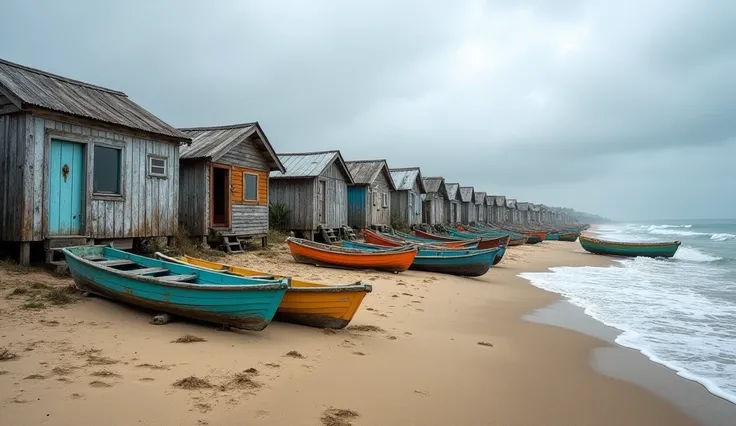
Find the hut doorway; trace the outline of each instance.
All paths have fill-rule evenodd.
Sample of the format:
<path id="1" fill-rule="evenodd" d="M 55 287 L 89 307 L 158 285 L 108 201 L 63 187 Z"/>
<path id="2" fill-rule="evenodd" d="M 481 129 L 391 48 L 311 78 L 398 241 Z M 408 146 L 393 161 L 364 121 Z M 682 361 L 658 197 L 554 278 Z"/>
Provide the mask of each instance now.
<path id="1" fill-rule="evenodd" d="M 49 204 L 48 227 L 49 235 L 53 236 L 68 235 L 83 235 L 85 208 L 85 181 L 87 175 L 85 161 L 85 150 L 83 144 L 62 140 L 52 139 L 49 148 Z M 115 174 L 120 165 L 119 160 L 116 156 L 119 151 L 109 148 L 97 147 L 112 152 L 112 158 L 105 157 L 106 152 L 96 153 L 95 163 L 99 165 L 100 170 L 94 176 L 95 191 L 102 193 L 109 188 L 111 192 L 119 190 L 119 175 Z M 111 164 L 105 163 L 109 159 Z"/>
<path id="2" fill-rule="evenodd" d="M 212 195 L 211 202 L 211 222 L 213 227 L 229 227 L 230 215 L 230 171 L 229 167 L 217 166 L 213 165 L 212 170 L 212 176 L 211 191 Z"/>

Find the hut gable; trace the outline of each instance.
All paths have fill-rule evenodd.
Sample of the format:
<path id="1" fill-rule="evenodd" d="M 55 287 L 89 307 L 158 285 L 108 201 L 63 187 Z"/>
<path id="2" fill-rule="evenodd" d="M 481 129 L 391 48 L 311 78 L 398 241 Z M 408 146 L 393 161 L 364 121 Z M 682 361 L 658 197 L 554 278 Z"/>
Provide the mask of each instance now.
<path id="1" fill-rule="evenodd" d="M 389 169 L 397 191 L 411 191 L 416 187 L 421 195 L 427 193 L 419 167 L 412 167 L 408 168 Z"/>
<path id="2" fill-rule="evenodd" d="M 492 196 L 486 195 L 485 200 L 486 205 L 489 206 L 494 206 L 496 197 L 494 196 Z"/>
<path id="3" fill-rule="evenodd" d="M 0 93 L 11 103 L 0 106 L 0 113 L 16 108 L 20 110 L 40 109 L 84 118 L 115 125 L 164 137 L 178 141 L 189 141 L 188 137 L 129 99 L 125 93 L 67 78 L 0 59 Z"/>
<path id="4" fill-rule="evenodd" d="M 346 164 L 352 176 L 355 185 L 373 185 L 380 175 L 384 176 L 390 190 L 396 190 L 395 184 L 391 175 L 390 170 L 385 160 L 363 160 L 359 161 L 348 161 Z"/>
<path id="5" fill-rule="evenodd" d="M 474 203 L 475 201 L 475 197 L 474 188 L 472 187 L 461 187 L 459 188 L 460 198 L 461 202 L 468 203 Z"/>
<path id="6" fill-rule="evenodd" d="M 474 195 L 475 204 L 478 205 L 487 205 L 486 201 L 487 197 L 485 192 L 475 192 Z"/>
<path id="7" fill-rule="evenodd" d="M 192 139 L 191 143 L 182 147 L 180 153 L 180 159 L 208 159 L 213 162 L 217 162 L 232 153 L 236 155 L 230 155 L 235 162 L 251 162 L 259 164 L 261 168 L 270 171 L 278 171 L 285 172 L 285 169 L 258 123 L 254 122 L 224 126 L 187 128 L 179 129 Z M 240 147 L 243 147 L 242 152 L 232 152 Z"/>
<path id="8" fill-rule="evenodd" d="M 506 207 L 512 209 L 516 209 L 517 207 L 517 201 L 514 199 L 506 199 Z"/>
<path id="9" fill-rule="evenodd" d="M 517 209 L 520 211 L 528 211 L 529 209 L 529 203 L 525 202 L 518 202 L 517 205 Z"/>
<path id="10" fill-rule="evenodd" d="M 457 183 L 445 183 L 445 187 L 447 195 L 449 200 L 454 200 L 461 201 L 459 190 L 460 185 Z"/>
<path id="11" fill-rule="evenodd" d="M 439 193 L 443 198 L 447 199 L 449 198 L 446 187 L 445 182 L 443 177 L 428 177 L 423 180 L 425 189 L 427 194 L 434 193 Z"/>
<path id="12" fill-rule="evenodd" d="M 349 184 L 355 183 L 352 176 L 339 150 L 332 151 L 298 153 L 291 153 L 277 154 L 286 171 L 273 171 L 269 174 L 271 179 L 293 179 L 314 178 L 324 174 L 335 162 L 339 170 Z"/>

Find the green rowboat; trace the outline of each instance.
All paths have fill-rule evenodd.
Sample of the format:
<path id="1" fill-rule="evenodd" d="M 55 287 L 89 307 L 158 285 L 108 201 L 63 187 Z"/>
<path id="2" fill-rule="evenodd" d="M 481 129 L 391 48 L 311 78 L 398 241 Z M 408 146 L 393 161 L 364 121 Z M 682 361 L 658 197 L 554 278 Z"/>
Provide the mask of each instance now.
<path id="1" fill-rule="evenodd" d="M 579 239 L 581 245 L 586 251 L 596 254 L 635 257 L 639 256 L 646 257 L 663 257 L 668 258 L 673 257 L 682 242 L 677 241 L 671 242 L 640 243 L 636 243 L 616 242 L 600 240 L 588 237 L 580 236 Z"/>

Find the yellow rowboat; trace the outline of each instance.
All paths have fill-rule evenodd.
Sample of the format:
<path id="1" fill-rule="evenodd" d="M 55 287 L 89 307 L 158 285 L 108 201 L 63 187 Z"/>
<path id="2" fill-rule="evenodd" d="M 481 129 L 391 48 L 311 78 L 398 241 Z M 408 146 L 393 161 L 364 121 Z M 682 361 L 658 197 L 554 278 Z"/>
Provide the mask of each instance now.
<path id="1" fill-rule="evenodd" d="M 277 309 L 275 316 L 276 320 L 314 327 L 340 329 L 346 327 L 353 318 L 366 294 L 372 291 L 372 285 L 359 282 L 352 284 L 334 286 L 292 279 L 291 284 Z M 173 262 L 245 277 L 255 277 L 263 279 L 277 279 L 277 276 L 237 266 L 233 266 L 205 260 L 188 256 L 176 257 L 170 257 L 156 252 L 156 257 L 169 262 Z"/>

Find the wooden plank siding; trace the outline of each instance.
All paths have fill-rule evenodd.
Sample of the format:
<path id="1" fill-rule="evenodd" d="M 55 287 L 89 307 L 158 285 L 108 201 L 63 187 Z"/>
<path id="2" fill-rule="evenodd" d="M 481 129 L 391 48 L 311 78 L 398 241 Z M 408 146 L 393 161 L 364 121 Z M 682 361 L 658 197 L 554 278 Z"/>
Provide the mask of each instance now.
<path id="1" fill-rule="evenodd" d="M 209 204 L 209 162 L 205 160 L 182 160 L 179 165 L 180 169 L 180 176 L 179 217 L 180 225 L 185 228 L 190 236 L 202 236 L 207 235 L 209 227 L 210 218 L 208 206 Z"/>
<path id="2" fill-rule="evenodd" d="M 41 115 L 28 115 L 26 152 L 34 167 L 23 167 L 27 174 L 25 178 L 26 186 L 22 192 L 28 217 L 25 221 L 29 231 L 23 235 L 23 240 L 36 241 L 44 239 L 48 234 L 48 157 L 50 139 L 65 140 L 84 144 L 84 154 L 87 179 L 85 184 L 84 221 L 84 234 L 90 238 L 103 239 L 166 236 L 176 233 L 178 218 L 178 144 L 131 136 L 123 131 L 117 132 L 80 124 L 75 121 L 67 122 L 54 115 L 54 119 Z M 117 147 L 121 150 L 121 196 L 117 198 L 93 194 L 94 159 L 94 144 Z M 167 176 L 163 178 L 149 176 L 147 167 L 149 154 L 167 158 Z"/>
<path id="3" fill-rule="evenodd" d="M 305 178 L 303 179 L 271 179 L 269 182 L 269 192 L 270 202 L 287 205 L 289 212 L 286 228 L 294 230 L 310 230 L 315 229 L 315 224 L 317 212 L 316 199 L 316 178 Z"/>
<path id="4" fill-rule="evenodd" d="M 443 196 L 438 193 L 427 193 L 423 203 L 424 207 L 424 212 L 423 214 L 425 222 L 431 225 L 441 224 L 446 223 L 449 214 L 446 210 L 446 202 Z"/>
<path id="5" fill-rule="evenodd" d="M 389 183 L 386 173 L 380 172 L 371 185 L 371 191 L 376 194 L 375 201 L 374 204 L 370 198 L 368 205 L 370 213 L 369 222 L 372 225 L 390 225 L 391 219 L 391 203 L 390 190 L 391 186 Z M 385 194 L 386 200 L 386 205 L 385 207 L 382 201 Z"/>
<path id="6" fill-rule="evenodd" d="M 33 209 L 34 204 L 25 198 L 29 189 L 34 186 L 25 187 L 30 171 L 30 167 L 35 167 L 35 151 L 28 152 L 27 136 L 26 132 L 27 128 L 26 123 L 31 120 L 27 114 L 0 115 L 0 240 L 9 241 L 28 241 L 32 239 L 33 229 L 27 227 L 28 221 L 24 216 L 29 216 L 29 211 Z M 33 159 L 26 168 L 26 158 Z"/>
<path id="7" fill-rule="evenodd" d="M 336 162 L 334 162 L 321 173 L 319 178 L 314 180 L 313 205 L 314 210 L 313 215 L 314 222 L 312 227 L 306 229 L 315 229 L 320 225 L 330 228 L 336 228 L 348 224 L 347 185 L 347 181 L 343 172 Z M 326 217 L 324 223 L 318 223 L 318 200 L 317 202 L 319 180 L 326 180 Z"/>

